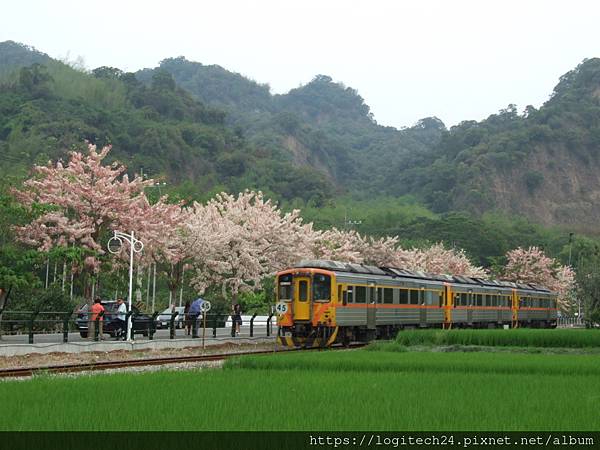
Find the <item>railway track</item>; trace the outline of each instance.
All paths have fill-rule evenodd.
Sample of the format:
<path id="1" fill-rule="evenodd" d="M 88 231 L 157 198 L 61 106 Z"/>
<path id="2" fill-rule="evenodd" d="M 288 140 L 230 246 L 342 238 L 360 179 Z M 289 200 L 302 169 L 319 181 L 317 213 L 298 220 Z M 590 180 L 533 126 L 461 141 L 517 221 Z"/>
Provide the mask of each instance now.
<path id="1" fill-rule="evenodd" d="M 267 354 L 313 350 L 323 350 L 318 348 L 310 349 L 295 349 L 275 351 L 271 350 L 213 354 L 207 355 L 194 355 L 153 358 L 145 358 L 115 361 L 105 361 L 90 363 L 81 363 L 35 367 L 20 368 L 0 369 L 0 379 L 7 378 L 28 377 L 37 374 L 47 374 L 70 373 L 89 371 L 100 371 L 110 369 L 163 365 L 192 362 L 199 362 L 218 361 L 237 356 Z M 350 345 L 350 348 L 362 347 L 366 344 L 356 344 Z M 339 349 L 344 349 L 344 347 L 331 347 L 332 350 Z"/>

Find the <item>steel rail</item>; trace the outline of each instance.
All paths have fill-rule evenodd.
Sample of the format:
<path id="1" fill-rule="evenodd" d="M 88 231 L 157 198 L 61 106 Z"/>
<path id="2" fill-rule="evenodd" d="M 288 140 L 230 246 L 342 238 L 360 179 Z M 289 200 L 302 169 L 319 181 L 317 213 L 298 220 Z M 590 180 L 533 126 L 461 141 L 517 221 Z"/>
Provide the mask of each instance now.
<path id="1" fill-rule="evenodd" d="M 86 363 L 80 363 L 19 368 L 0 369 L 0 378 L 30 377 L 36 374 L 46 374 L 69 373 L 88 371 L 98 371 L 110 369 L 173 364 L 189 362 L 220 361 L 232 357 L 249 355 L 274 354 L 297 351 L 316 350 L 325 350 L 317 347 L 318 348 L 255 351 L 213 354 L 205 355 L 198 355 L 178 356 L 154 358 L 144 358 L 127 360 L 105 361 Z M 350 348 L 362 347 L 366 344 L 356 344 L 350 345 Z M 348 347 L 329 347 L 328 350 L 345 349 Z"/>

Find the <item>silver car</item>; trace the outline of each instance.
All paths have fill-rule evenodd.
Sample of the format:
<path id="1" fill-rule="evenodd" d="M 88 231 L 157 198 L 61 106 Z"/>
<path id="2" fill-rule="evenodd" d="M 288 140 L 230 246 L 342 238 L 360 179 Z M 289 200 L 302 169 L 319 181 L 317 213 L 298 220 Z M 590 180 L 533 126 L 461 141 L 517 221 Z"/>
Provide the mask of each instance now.
<path id="1" fill-rule="evenodd" d="M 172 308 L 167 308 L 157 316 L 156 323 L 157 328 L 168 328 L 172 313 Z M 183 328 L 185 320 L 184 309 L 183 305 L 180 307 L 175 307 L 175 311 L 178 313 L 175 319 L 175 328 Z"/>

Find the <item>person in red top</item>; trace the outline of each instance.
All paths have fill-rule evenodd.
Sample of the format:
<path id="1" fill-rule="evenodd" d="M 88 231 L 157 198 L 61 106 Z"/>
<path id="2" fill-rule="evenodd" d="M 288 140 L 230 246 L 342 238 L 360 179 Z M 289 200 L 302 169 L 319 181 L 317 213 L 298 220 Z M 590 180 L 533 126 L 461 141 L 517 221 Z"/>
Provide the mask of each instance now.
<path id="1" fill-rule="evenodd" d="M 102 306 L 100 298 L 96 298 L 91 308 L 91 320 L 89 330 L 90 328 L 90 336 L 93 340 L 95 338 L 94 329 L 95 324 L 97 318 L 99 318 L 98 327 L 99 327 L 98 334 L 100 340 L 103 340 L 103 314 L 100 314 L 105 312 L 105 308 Z"/>

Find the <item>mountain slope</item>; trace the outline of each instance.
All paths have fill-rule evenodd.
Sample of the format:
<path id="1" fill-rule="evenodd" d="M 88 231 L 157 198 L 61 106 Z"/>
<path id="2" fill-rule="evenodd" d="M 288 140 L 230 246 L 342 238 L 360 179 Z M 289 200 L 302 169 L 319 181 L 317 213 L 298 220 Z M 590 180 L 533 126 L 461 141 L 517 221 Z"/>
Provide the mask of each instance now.
<path id="1" fill-rule="evenodd" d="M 227 108 L 230 123 L 240 129 L 254 145 L 280 154 L 298 164 L 306 164 L 326 172 L 337 185 L 346 190 L 377 195 L 382 190 L 386 168 L 392 163 L 403 161 L 407 154 L 424 151 L 437 143 L 445 126 L 437 119 L 424 120 L 415 127 L 403 130 L 380 126 L 374 121 L 369 108 L 355 90 L 335 82 L 328 76 L 318 75 L 309 83 L 282 95 L 271 95 L 267 86 L 255 82 L 217 66 L 207 66 L 179 57 L 162 61 L 159 67 L 152 70 L 146 69 L 135 74 L 140 80 L 147 83 L 156 71 L 166 71 L 172 75 L 177 84 L 208 104 Z"/>
<path id="2" fill-rule="evenodd" d="M 600 59 L 589 59 L 561 78 L 551 97 L 539 110 L 529 106 L 520 115 L 512 105 L 480 122 L 466 121 L 448 130 L 436 117 L 423 119 L 413 127 L 399 130 L 375 123 L 368 106 L 356 91 L 321 75 L 284 95 L 272 95 L 268 87 L 218 66 L 207 66 L 180 58 L 165 59 L 158 68 L 127 74 L 112 68 L 97 68 L 91 75 L 78 72 L 30 48 L 9 42 L 0 45 L 0 61 L 18 71 L 4 76 L 0 96 L 0 149 L 7 163 L 39 161 L 58 156 L 57 150 L 88 140 L 115 143 L 115 156 L 152 174 L 165 174 L 173 183 L 183 183 L 185 192 L 198 193 L 222 187 L 233 190 L 258 187 L 279 198 L 313 200 L 318 204 L 335 193 L 350 192 L 355 198 L 370 199 L 385 195 L 397 196 L 410 195 L 438 213 L 464 211 L 477 214 L 499 210 L 547 224 L 567 226 L 574 231 L 597 232 L 600 205 Z M 35 65 L 19 72 L 18 67 L 44 60 L 47 70 Z"/>
<path id="3" fill-rule="evenodd" d="M 464 210 L 479 213 L 494 209 L 528 217 L 547 225 L 564 225 L 576 230 L 597 232 L 597 224 L 600 217 L 600 129 L 600 59 L 589 59 L 562 77 L 549 101 L 538 110 L 529 106 L 520 116 L 513 105 L 481 122 L 464 122 L 445 133 L 439 145 L 413 162 L 407 170 L 402 170 L 402 182 L 393 193 L 399 195 L 410 193 L 418 195 L 437 211 Z"/>
<path id="4" fill-rule="evenodd" d="M 25 171 L 33 164 L 66 157 L 67 150 L 82 147 L 85 140 L 99 145 L 112 144 L 114 149 L 110 157 L 123 161 L 133 173 L 142 171 L 154 177 L 165 177 L 172 185 L 183 185 L 182 190 L 195 197 L 209 195 L 211 191 L 223 189 L 238 191 L 248 188 L 263 189 L 276 198 L 322 201 L 332 194 L 332 187 L 323 174 L 310 167 L 297 167 L 279 155 L 254 147 L 225 123 L 225 112 L 196 101 L 185 91 L 177 87 L 169 74 L 157 73 L 148 85 L 143 85 L 132 75 L 107 67 L 98 68 L 90 74 L 77 71 L 64 64 L 50 59 L 44 65 L 20 66 L 30 61 L 18 54 L 14 60 L 4 57 L 7 64 L 12 64 L 13 71 L 0 78 L 0 154 L 2 158 L 0 169 L 3 173 Z M 30 50 L 22 46 L 24 53 Z"/>

